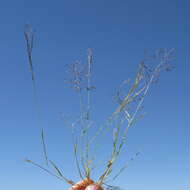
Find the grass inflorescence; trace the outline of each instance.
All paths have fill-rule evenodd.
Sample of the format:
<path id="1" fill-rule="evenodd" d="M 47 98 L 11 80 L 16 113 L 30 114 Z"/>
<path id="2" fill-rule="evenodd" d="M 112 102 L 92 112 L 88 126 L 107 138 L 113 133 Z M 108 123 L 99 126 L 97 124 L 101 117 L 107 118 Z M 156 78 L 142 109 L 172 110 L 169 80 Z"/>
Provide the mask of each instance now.
<path id="1" fill-rule="evenodd" d="M 127 140 L 129 129 L 134 126 L 136 122 L 144 116 L 142 110 L 145 99 L 150 90 L 151 85 L 157 82 L 162 71 L 170 71 L 172 67 L 170 63 L 173 57 L 174 49 L 159 49 L 151 56 L 146 56 L 144 60 L 140 62 L 135 76 L 133 80 L 124 80 L 124 81 L 116 94 L 116 98 L 118 105 L 115 110 L 112 111 L 109 117 L 105 120 L 105 124 L 101 125 L 96 129 L 96 133 L 92 134 L 90 132 L 94 125 L 94 121 L 92 121 L 92 98 L 91 93 L 97 88 L 91 84 L 92 80 L 91 81 L 93 66 L 93 53 L 91 49 L 88 49 L 87 60 L 84 64 L 78 61 L 68 65 L 67 70 L 70 77 L 66 81 L 76 92 L 78 94 L 80 105 L 80 113 L 77 119 L 69 124 L 72 131 L 74 155 L 79 176 L 82 180 L 91 178 L 91 174 L 94 168 L 94 155 L 91 155 L 91 149 L 92 145 L 97 139 L 102 132 L 109 128 L 106 132 L 112 131 L 113 136 L 111 145 L 110 156 L 105 165 L 103 172 L 99 174 L 99 178 L 95 182 L 100 185 L 106 185 L 110 180 L 115 180 L 127 167 L 128 163 L 122 167 L 111 177 L 110 177 L 113 172 L 113 166 L 120 155 L 123 148 Z M 42 129 L 41 135 L 43 150 L 46 164 L 46 168 L 28 159 L 26 161 L 40 168 L 51 175 L 65 181 L 72 186 L 76 183 L 65 177 L 60 169 L 53 161 L 48 158 L 44 134 Z M 35 90 L 35 80 L 34 69 L 32 59 L 32 54 L 34 39 L 34 34 L 31 28 L 27 27 L 24 33 L 26 42 L 27 53 L 29 62 L 29 66 L 32 78 L 33 85 Z M 158 63 L 155 65 L 150 65 L 146 63 L 151 61 Z M 140 154 L 137 152 L 131 160 Z"/>

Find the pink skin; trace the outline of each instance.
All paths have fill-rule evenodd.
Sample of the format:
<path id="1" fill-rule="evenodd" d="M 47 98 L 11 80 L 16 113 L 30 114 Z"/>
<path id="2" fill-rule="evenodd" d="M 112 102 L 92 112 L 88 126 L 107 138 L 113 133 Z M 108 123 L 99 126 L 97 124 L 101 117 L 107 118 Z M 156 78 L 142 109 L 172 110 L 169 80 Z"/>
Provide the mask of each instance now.
<path id="1" fill-rule="evenodd" d="M 103 190 L 103 189 L 100 185 L 94 184 L 90 184 L 92 185 L 88 185 L 85 190 Z"/>

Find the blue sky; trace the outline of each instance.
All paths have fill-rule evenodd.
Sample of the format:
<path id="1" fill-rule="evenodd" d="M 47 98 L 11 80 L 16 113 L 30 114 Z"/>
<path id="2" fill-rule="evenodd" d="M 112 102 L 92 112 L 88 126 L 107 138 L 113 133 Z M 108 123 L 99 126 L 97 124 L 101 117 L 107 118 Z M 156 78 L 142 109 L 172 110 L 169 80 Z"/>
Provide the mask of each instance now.
<path id="1" fill-rule="evenodd" d="M 0 168 L 0 189 L 7 190 L 25 190 L 41 189 L 52 190 L 67 189 L 68 186 L 23 161 L 26 157 L 43 164 L 40 137 L 40 128 L 36 120 L 36 112 L 29 69 L 27 60 L 23 33 L 24 25 L 30 22 L 36 30 L 36 37 L 34 51 L 34 62 L 40 107 L 42 113 L 41 124 L 45 130 L 48 141 L 48 149 L 51 158 L 61 165 L 65 174 L 74 180 L 78 179 L 73 160 L 70 133 L 60 118 L 60 113 L 77 114 L 78 98 L 64 83 L 65 73 L 65 65 L 77 60 L 86 61 L 87 48 L 92 48 L 94 53 L 94 76 L 93 81 L 97 88 L 93 96 L 93 107 L 95 119 L 102 121 L 116 106 L 113 100 L 115 90 L 123 80 L 134 76 L 137 65 L 142 58 L 145 49 L 152 50 L 156 48 L 176 48 L 173 64 L 175 68 L 172 72 L 163 74 L 158 84 L 152 87 L 151 92 L 145 102 L 145 109 L 147 116 L 130 131 L 127 150 L 116 165 L 116 169 L 136 152 L 140 150 L 141 154 L 118 179 L 114 184 L 126 189 L 134 190 L 189 189 L 190 185 L 188 181 L 190 174 L 190 150 L 189 109 L 190 105 L 189 98 L 190 93 L 189 86 L 189 73 L 190 67 L 189 63 L 190 25 L 189 20 L 190 16 L 189 9 L 190 3 L 186 1 L 168 0 L 152 1 L 148 0 L 140 1 L 103 0 L 95 1 L 80 0 L 50 1 L 35 0 L 29 1 L 25 0 L 9 1 L 1 1 L 0 12 L 0 21 L 1 25 L 0 36 L 0 60 L 1 64 L 0 75 L 0 84 L 1 88 L 0 99 L 0 153 L 1 157 Z M 106 150 L 109 144 L 104 143 Z"/>

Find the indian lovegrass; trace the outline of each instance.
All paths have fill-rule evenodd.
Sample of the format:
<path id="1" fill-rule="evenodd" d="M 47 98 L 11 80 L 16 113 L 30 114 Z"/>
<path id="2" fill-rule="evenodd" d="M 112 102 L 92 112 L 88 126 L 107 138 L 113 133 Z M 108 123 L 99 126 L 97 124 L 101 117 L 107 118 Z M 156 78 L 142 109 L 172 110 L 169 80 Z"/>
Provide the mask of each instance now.
<path id="1" fill-rule="evenodd" d="M 67 66 L 67 71 L 69 74 L 69 78 L 64 81 L 75 90 L 79 98 L 80 106 L 80 112 L 78 117 L 73 121 L 66 123 L 71 129 L 73 144 L 74 155 L 76 163 L 76 167 L 81 181 L 77 183 L 66 177 L 61 170 L 49 157 L 48 158 L 43 128 L 41 132 L 42 145 L 46 164 L 46 166 L 42 166 L 28 159 L 26 161 L 40 168 L 51 175 L 72 185 L 71 190 L 87 190 L 91 189 L 91 185 L 93 184 L 100 189 L 107 187 L 112 188 L 108 183 L 110 180 L 113 181 L 127 168 L 127 164 L 120 168 L 117 172 L 113 172 L 113 166 L 120 156 L 127 139 L 129 129 L 133 127 L 138 120 L 144 117 L 142 110 L 145 99 L 150 90 L 151 85 L 157 82 L 162 71 L 170 71 L 173 67 L 169 64 L 173 58 L 174 49 L 157 49 L 152 56 L 147 56 L 140 62 L 135 76 L 133 80 L 124 80 L 117 92 L 116 96 L 116 100 L 118 104 L 116 108 L 105 121 L 105 123 L 96 128 L 96 133 L 89 133 L 95 127 L 96 127 L 92 118 L 92 94 L 96 88 L 96 87 L 92 85 L 92 72 L 94 63 L 93 58 L 93 53 L 90 48 L 88 51 L 86 64 L 77 61 Z M 103 133 L 112 133 L 112 139 L 111 150 L 104 150 L 106 151 L 110 151 L 110 156 L 104 166 L 104 170 L 98 174 L 99 178 L 95 180 L 91 179 L 92 173 L 95 166 L 93 164 L 95 160 L 95 155 L 92 155 L 93 143 L 98 140 L 99 136 Z M 34 33 L 31 27 L 27 26 L 24 34 L 26 42 L 26 47 L 31 75 L 32 82 L 36 97 L 36 83 L 32 58 L 34 38 Z M 131 159 L 132 160 L 140 153 L 136 153 Z M 151 65 L 147 64 L 151 61 Z"/>

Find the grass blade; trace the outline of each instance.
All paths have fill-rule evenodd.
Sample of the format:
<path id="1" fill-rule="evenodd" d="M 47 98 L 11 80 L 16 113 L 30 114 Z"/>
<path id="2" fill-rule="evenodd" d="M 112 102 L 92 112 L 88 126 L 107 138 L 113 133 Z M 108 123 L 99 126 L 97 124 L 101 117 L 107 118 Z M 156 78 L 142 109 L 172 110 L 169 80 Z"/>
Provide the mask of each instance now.
<path id="1" fill-rule="evenodd" d="M 49 160 L 49 161 L 60 177 L 66 181 L 68 183 L 72 185 L 74 185 L 74 182 L 70 180 L 69 180 L 65 177 L 63 175 L 61 171 L 60 170 L 53 161 Z"/>
<path id="2" fill-rule="evenodd" d="M 48 167 L 48 159 L 46 147 L 44 135 L 43 129 L 42 128 L 41 136 L 43 148 L 43 151 L 45 159 L 46 164 Z"/>

